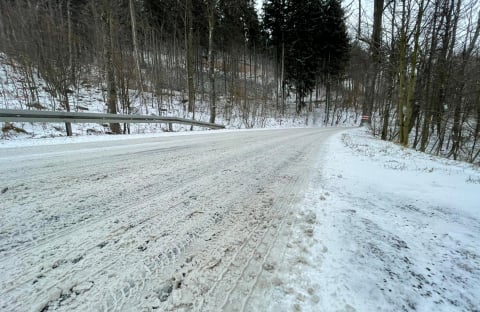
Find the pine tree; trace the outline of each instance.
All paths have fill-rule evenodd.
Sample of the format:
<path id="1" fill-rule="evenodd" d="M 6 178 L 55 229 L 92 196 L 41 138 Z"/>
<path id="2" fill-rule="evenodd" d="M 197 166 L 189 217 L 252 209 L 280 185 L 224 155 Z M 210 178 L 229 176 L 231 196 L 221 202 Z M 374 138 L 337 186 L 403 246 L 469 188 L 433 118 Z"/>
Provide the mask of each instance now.
<path id="1" fill-rule="evenodd" d="M 265 3 L 264 25 L 266 33 L 270 35 L 271 42 L 276 48 L 277 54 L 284 49 L 285 75 L 286 83 L 294 87 L 297 95 L 297 113 L 302 109 L 304 97 L 314 89 L 317 77 L 322 77 L 328 84 L 331 77 L 339 75 L 347 62 L 349 47 L 344 17 L 344 12 L 338 0 L 328 0 L 324 2 L 316 0 L 270 0 Z"/>
<path id="2" fill-rule="evenodd" d="M 216 41 L 217 41 L 218 45 L 227 48 L 243 46 L 246 40 L 251 47 L 260 39 L 260 23 L 252 0 L 219 0 L 219 16 Z"/>
<path id="3" fill-rule="evenodd" d="M 324 76 L 339 76 L 343 71 L 348 61 L 350 46 L 345 21 L 345 14 L 339 0 L 327 0 L 323 8 L 324 9 L 321 29 L 317 29 L 321 35 L 321 39 L 316 42 L 318 48 L 321 52 L 320 74 Z"/>

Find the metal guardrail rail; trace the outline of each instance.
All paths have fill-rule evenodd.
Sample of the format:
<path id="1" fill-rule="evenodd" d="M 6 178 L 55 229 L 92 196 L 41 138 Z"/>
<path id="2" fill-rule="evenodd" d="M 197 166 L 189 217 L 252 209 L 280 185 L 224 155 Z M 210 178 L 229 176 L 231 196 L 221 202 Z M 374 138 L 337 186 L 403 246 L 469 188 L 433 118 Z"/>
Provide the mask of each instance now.
<path id="1" fill-rule="evenodd" d="M 47 111 L 19 110 L 0 109 L 0 122 L 59 122 L 82 123 L 167 123 L 185 124 L 213 129 L 222 129 L 226 127 L 223 125 L 174 117 L 165 117 L 149 115 L 120 115 L 114 114 L 92 113 L 63 112 Z"/>

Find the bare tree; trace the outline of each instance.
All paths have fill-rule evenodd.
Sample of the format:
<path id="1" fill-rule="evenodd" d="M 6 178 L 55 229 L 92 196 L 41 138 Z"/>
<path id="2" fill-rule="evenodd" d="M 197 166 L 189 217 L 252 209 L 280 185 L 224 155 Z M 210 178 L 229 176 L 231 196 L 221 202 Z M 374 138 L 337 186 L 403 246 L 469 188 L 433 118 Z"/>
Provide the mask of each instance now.
<path id="1" fill-rule="evenodd" d="M 209 123 L 215 123 L 216 115 L 216 104 L 215 81 L 215 64 L 213 47 L 214 43 L 214 30 L 216 21 L 215 20 L 215 15 L 217 3 L 217 0 L 208 0 L 207 7 L 208 5 L 208 60 L 207 58 L 208 68 L 209 84 L 210 116 Z"/>
<path id="2" fill-rule="evenodd" d="M 103 0 L 103 8 L 102 17 L 104 21 L 105 30 L 104 31 L 104 53 L 106 69 L 107 89 L 107 101 L 108 113 L 115 114 L 117 113 L 117 87 L 115 79 L 114 65 L 113 56 L 114 52 L 114 48 L 113 35 L 114 31 L 111 0 Z M 110 128 L 113 133 L 117 134 L 121 134 L 121 128 L 119 123 L 110 123 Z"/>
<path id="3" fill-rule="evenodd" d="M 193 25 L 192 4 L 192 0 L 185 0 L 185 34 L 186 56 L 187 79 L 188 91 L 188 111 L 194 114 L 195 104 L 195 95 L 194 72 L 194 56 L 193 33 Z"/>
<path id="4" fill-rule="evenodd" d="M 371 118 L 372 115 L 373 105 L 375 98 L 375 90 L 377 78 L 379 72 L 381 60 L 381 53 L 382 23 L 382 19 L 384 7 L 384 0 L 374 0 L 374 20 L 372 36 L 371 42 L 369 43 L 370 49 L 370 67 L 367 76 L 367 81 L 366 92 L 362 108 L 363 113 L 362 114 Z M 367 121 L 362 120 L 362 124 Z"/>

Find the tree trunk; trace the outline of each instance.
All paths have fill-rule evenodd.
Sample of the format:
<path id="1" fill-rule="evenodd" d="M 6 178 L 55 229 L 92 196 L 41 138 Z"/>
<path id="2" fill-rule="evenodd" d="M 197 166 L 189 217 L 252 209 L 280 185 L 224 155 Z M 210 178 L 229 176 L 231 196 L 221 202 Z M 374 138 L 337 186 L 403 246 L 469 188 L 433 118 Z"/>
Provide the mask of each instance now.
<path id="1" fill-rule="evenodd" d="M 68 0 L 67 5 L 67 19 L 68 35 L 69 63 L 70 78 L 69 80 L 73 82 L 74 80 L 74 70 L 73 65 L 74 67 L 73 56 L 73 38 L 71 20 L 71 0 Z M 70 107 L 67 90 L 62 90 L 64 98 L 65 107 L 67 112 L 70 112 Z M 70 122 L 66 122 L 65 124 L 67 136 L 71 136 L 73 135 L 72 131 L 72 127 Z"/>
<path id="2" fill-rule="evenodd" d="M 70 112 L 70 106 L 68 97 L 68 93 L 67 90 L 65 90 L 63 95 L 65 107 L 67 112 Z M 67 122 L 65 123 L 67 136 L 72 136 L 73 134 L 72 130 L 72 126 L 70 122 Z"/>
<path id="3" fill-rule="evenodd" d="M 280 77 L 281 87 L 281 111 L 283 116 L 285 113 L 286 108 L 285 93 L 285 84 L 284 80 L 285 70 L 285 44 L 282 38 L 282 46 L 281 65 L 281 73 Z"/>
<path id="4" fill-rule="evenodd" d="M 104 0 L 104 19 L 105 24 L 104 47 L 104 54 L 106 65 L 107 91 L 107 101 L 108 113 L 113 114 L 117 114 L 117 89 L 115 79 L 114 65 L 113 58 L 114 49 L 113 38 L 113 22 L 111 14 L 111 0 Z M 121 128 L 119 123 L 110 123 L 110 128 L 113 133 L 117 134 L 121 134 Z"/>
<path id="5" fill-rule="evenodd" d="M 210 116 L 209 123 L 215 123 L 216 115 L 216 110 L 215 77 L 215 72 L 213 50 L 213 40 L 215 21 L 215 16 L 216 0 L 210 0 L 209 5 L 209 11 L 208 22 L 209 26 L 208 47 L 208 60 L 209 82 L 210 88 L 209 92 L 210 104 Z"/>
<path id="6" fill-rule="evenodd" d="M 132 37 L 134 57 L 135 58 L 135 62 L 138 78 L 138 85 L 137 83 L 138 90 L 142 104 L 144 104 L 146 109 L 148 114 L 148 108 L 144 100 L 143 99 L 143 76 L 141 71 L 140 60 L 140 56 L 138 46 L 137 38 L 137 34 L 136 17 L 135 12 L 134 1 L 133 0 L 129 0 L 129 8 L 131 20 Z"/>
<path id="7" fill-rule="evenodd" d="M 439 7 L 435 6 L 434 8 L 432 24 L 432 40 L 430 44 L 429 52 L 427 57 L 425 73 L 426 78 L 425 95 L 425 102 L 424 111 L 425 109 L 422 125 L 421 135 L 420 140 L 420 151 L 425 152 L 429 141 L 430 135 L 430 129 L 432 121 L 434 104 L 433 105 L 433 101 L 434 93 L 438 92 L 438 90 L 433 90 L 434 79 L 431 78 L 432 74 L 433 64 L 435 53 L 438 45 L 437 32 L 438 11 Z"/>
<path id="8" fill-rule="evenodd" d="M 475 153 L 475 149 L 478 141 L 480 137 L 480 89 L 479 87 L 477 91 L 476 104 L 476 124 L 473 137 L 474 137 L 474 141 L 471 148 L 471 153 L 470 162 L 474 162 L 480 153 L 480 148 L 477 153 Z"/>
<path id="9" fill-rule="evenodd" d="M 330 114 L 331 98 L 331 86 L 330 77 L 327 76 L 326 79 L 325 86 L 326 90 L 325 101 L 326 105 L 325 106 L 325 113 L 324 124 L 327 125 L 329 121 Z"/>
<path id="10" fill-rule="evenodd" d="M 185 13 L 185 19 L 186 25 L 185 29 L 186 35 L 186 61 L 187 73 L 188 95 L 188 112 L 194 113 L 195 99 L 194 73 L 194 58 L 193 35 L 193 27 L 192 4 L 192 0 L 186 0 Z"/>
<path id="11" fill-rule="evenodd" d="M 387 140 L 388 136 L 388 131 L 390 119 L 390 101 L 388 98 L 385 108 L 383 119 L 382 131 L 381 135 L 381 139 L 383 140 Z"/>
<path id="12" fill-rule="evenodd" d="M 357 40 L 360 40 L 361 36 L 361 27 L 362 9 L 362 4 L 361 0 L 358 0 L 358 17 L 357 34 Z"/>
<path id="13" fill-rule="evenodd" d="M 400 143 L 404 145 L 405 139 L 404 137 L 405 133 L 403 130 L 404 126 L 404 108 L 406 96 L 406 69 L 407 71 L 406 60 L 407 38 L 406 29 L 407 25 L 406 6 L 405 0 L 403 0 L 402 5 L 402 17 L 400 33 L 399 46 L 399 89 L 398 106 L 397 110 L 398 120 L 400 135 Z"/>
<path id="14" fill-rule="evenodd" d="M 376 82 L 378 74 L 380 67 L 381 60 L 380 53 L 381 44 L 382 22 L 383 8 L 384 4 L 384 0 L 374 0 L 374 20 L 372 37 L 372 41 L 370 44 L 370 61 L 369 70 L 367 76 L 367 81 L 366 92 L 364 102 L 362 108 L 362 112 L 363 116 L 368 116 L 369 120 L 362 120 L 362 125 L 369 123 L 372 117 L 372 113 L 375 99 L 375 90 Z"/>
<path id="15" fill-rule="evenodd" d="M 421 27 L 424 9 L 424 0 L 421 0 L 419 7 L 419 13 L 416 20 L 414 38 L 414 49 L 411 56 L 411 61 L 409 67 L 410 72 L 407 85 L 406 77 L 404 77 L 404 88 L 402 102 L 403 100 L 402 109 L 405 107 L 405 111 L 401 125 L 400 132 L 401 130 L 401 144 L 408 147 L 409 141 L 409 135 L 412 128 L 412 122 L 414 117 L 413 104 L 414 90 L 415 92 L 417 60 L 419 52 L 419 42 L 421 31 Z M 403 42 L 405 45 L 401 47 L 403 55 L 406 53 L 407 46 L 406 37 Z M 406 74 L 408 68 L 405 67 L 401 70 Z M 402 30 L 402 35 L 406 36 L 406 29 Z M 403 65 L 406 66 L 405 58 L 402 59 Z"/>

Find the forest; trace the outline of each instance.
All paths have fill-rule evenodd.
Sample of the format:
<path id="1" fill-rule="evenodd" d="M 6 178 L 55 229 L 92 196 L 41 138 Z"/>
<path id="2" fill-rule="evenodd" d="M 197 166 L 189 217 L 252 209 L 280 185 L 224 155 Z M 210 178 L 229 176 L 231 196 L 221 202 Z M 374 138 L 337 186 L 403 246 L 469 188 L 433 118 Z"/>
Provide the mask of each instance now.
<path id="1" fill-rule="evenodd" d="M 296 118 L 323 125 L 359 124 L 361 116 L 368 116 L 368 123 L 377 137 L 425 152 L 480 164 L 480 47 L 478 41 L 480 30 L 480 9 L 476 0 L 351 0 L 265 0 L 259 13 L 253 0 L 0 0 L 0 60 L 21 75 L 20 106 L 25 109 L 46 109 L 39 101 L 39 78 L 46 83 L 43 87 L 58 104 L 52 109 L 69 111 L 80 110 L 82 101 L 71 101 L 83 88 L 95 86 L 103 92 L 106 112 L 115 114 L 181 112 L 191 118 L 205 118 L 212 123 L 238 117 L 247 128 L 260 127 L 266 118 Z M 126 125 L 109 124 L 112 133 L 126 133 Z M 1 81 L 0 88 L 4 100 L 7 81 Z M 1 108 L 10 108 L 5 100 Z M 66 132 L 71 136 L 71 129 L 66 125 Z"/>

